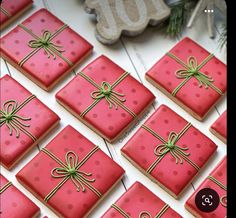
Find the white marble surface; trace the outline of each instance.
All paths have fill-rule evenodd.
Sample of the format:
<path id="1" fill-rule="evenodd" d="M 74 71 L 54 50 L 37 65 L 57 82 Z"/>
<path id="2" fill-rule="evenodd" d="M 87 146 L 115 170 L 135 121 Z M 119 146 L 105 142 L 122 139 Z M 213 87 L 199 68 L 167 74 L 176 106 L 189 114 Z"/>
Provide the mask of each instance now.
<path id="1" fill-rule="evenodd" d="M 70 124 L 96 144 L 106 153 L 125 169 L 126 173 L 122 181 L 99 205 L 89 216 L 91 218 L 98 218 L 109 208 L 111 204 L 119 198 L 121 194 L 137 180 L 141 182 L 162 199 L 185 218 L 189 218 L 193 217 L 184 207 L 184 203 L 194 190 L 212 170 L 223 157 L 226 153 L 226 145 L 209 132 L 209 127 L 219 116 L 226 108 L 226 97 L 221 101 L 203 122 L 198 121 L 192 117 L 144 79 L 144 75 L 147 70 L 173 46 L 184 36 L 188 36 L 196 41 L 214 54 L 225 63 L 226 59 L 226 54 L 225 50 L 219 51 L 217 43 L 217 38 L 213 40 L 208 38 L 205 15 L 200 17 L 193 29 L 187 29 L 181 38 L 174 40 L 166 37 L 164 33 L 157 28 L 149 27 L 144 33 L 137 37 L 133 38 L 123 37 L 115 45 L 109 46 L 103 45 L 97 41 L 94 35 L 95 29 L 95 20 L 93 15 L 86 14 L 83 8 L 83 1 L 79 0 L 35 0 L 33 8 L 26 13 L 1 33 L 3 35 L 13 28 L 18 22 L 22 21 L 27 17 L 40 8 L 45 7 L 70 26 L 94 45 L 94 53 L 84 62 L 80 66 L 76 71 L 71 73 L 49 93 L 40 88 L 3 60 L 1 58 L 1 76 L 5 74 L 9 74 L 38 97 L 41 101 L 45 103 L 61 117 L 60 125 L 26 156 L 23 159 L 12 171 L 8 171 L 1 166 L 1 173 L 10 180 L 24 193 L 40 207 L 41 211 L 40 217 L 47 216 L 51 218 L 57 217 L 52 211 L 45 206 L 28 191 L 18 183 L 15 177 L 16 173 L 39 152 L 39 149 L 43 147 L 67 125 Z M 125 159 L 120 153 L 121 148 L 135 132 L 139 127 L 154 111 L 162 102 L 176 111 L 185 118 L 202 131 L 218 145 L 218 150 L 205 169 L 203 170 L 186 190 L 179 200 L 176 200 L 157 185 L 152 182 Z M 75 75 L 77 71 L 101 54 L 106 55 L 129 72 L 140 81 L 156 95 L 156 101 L 154 105 L 144 116 L 137 125 L 125 134 L 117 143 L 112 145 L 106 142 L 100 137 L 83 124 L 56 102 L 55 97 L 55 93 L 72 79 Z M 217 24 L 221 21 L 218 19 Z"/>

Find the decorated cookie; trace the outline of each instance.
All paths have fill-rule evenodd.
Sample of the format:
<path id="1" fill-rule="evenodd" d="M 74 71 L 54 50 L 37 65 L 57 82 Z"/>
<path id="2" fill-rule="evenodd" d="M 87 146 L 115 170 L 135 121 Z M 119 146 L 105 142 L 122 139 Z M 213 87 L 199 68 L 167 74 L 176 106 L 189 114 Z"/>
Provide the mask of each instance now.
<path id="1" fill-rule="evenodd" d="M 113 142 L 141 115 L 151 104 L 154 101 L 155 97 L 151 92 L 128 73 L 105 56 L 101 56 L 88 65 L 74 78 L 63 88 L 56 94 L 56 100 L 77 117 L 89 127 L 108 141 Z"/>
<path id="2" fill-rule="evenodd" d="M 7 169 L 11 169 L 25 154 L 45 136 L 59 122 L 60 118 L 51 110 L 38 99 L 35 95 L 31 93 L 15 80 L 9 76 L 5 74 L 0 80 L 1 95 L 0 96 L 0 111 L 1 115 L 0 120 L 0 131 L 1 135 L 0 140 L 0 156 L 1 164 L 4 165 Z"/>
<path id="3" fill-rule="evenodd" d="M 28 9 L 32 6 L 33 1 L 31 0 L 16 0 L 18 1 L 12 0 L 1 0 L 0 7 L 0 29 L 3 29 L 11 23 L 16 19 Z"/>
<path id="4" fill-rule="evenodd" d="M 199 120 L 203 120 L 208 113 L 225 93 L 227 89 L 226 78 L 226 65 L 217 58 L 195 42 L 187 37 L 182 40 L 161 58 L 146 74 L 147 81 L 149 81 L 194 117 Z"/>
<path id="5" fill-rule="evenodd" d="M 89 54 L 92 49 L 92 45 L 71 29 L 71 28 L 45 9 L 40 9 L 22 23 L 20 24 L 7 34 L 1 38 L 1 56 L 43 89 L 50 90 L 61 79 L 75 68 L 83 58 Z"/>
<path id="6" fill-rule="evenodd" d="M 211 125 L 210 130 L 211 132 L 226 144 L 227 142 L 227 111 L 226 111 Z"/>
<path id="7" fill-rule="evenodd" d="M 0 199 L 1 197 L 0 216 L 2 218 L 35 218 L 39 216 L 40 210 L 38 206 L 37 206 L 28 198 L 21 192 L 10 182 L 2 175 L 0 173 Z"/>
<path id="8" fill-rule="evenodd" d="M 170 8 L 165 4 L 163 0 L 131 0 L 127 1 L 117 0 L 118 1 L 110 0 L 86 0 L 85 3 L 87 13 L 92 13 L 96 15 L 98 22 L 96 28 L 96 38 L 102 43 L 107 44 L 111 44 L 115 42 L 119 39 L 122 34 L 130 36 L 134 36 L 139 34 L 143 32 L 146 27 L 150 24 L 150 25 L 155 26 L 161 23 L 170 16 Z"/>
<path id="9" fill-rule="evenodd" d="M 121 150 L 121 153 L 132 163 L 146 175 L 174 197 L 178 198 L 187 186 L 216 151 L 217 147 L 211 140 L 197 129 L 190 123 L 184 119 L 165 105 L 161 105 L 145 123 L 140 128 Z"/>
<path id="10" fill-rule="evenodd" d="M 183 218 L 179 214 L 172 209 L 169 205 L 164 202 L 147 188 L 139 182 L 136 182 L 121 196 L 101 218 L 111 218 L 115 217 L 120 218 L 126 217 L 125 218 L 162 218 Z"/>
<path id="11" fill-rule="evenodd" d="M 203 182 L 194 192 L 190 197 L 185 204 L 186 209 L 192 213 L 195 217 L 200 218 L 226 218 L 227 212 L 227 157 L 225 156 L 222 160 L 217 166 Z"/>
<path id="12" fill-rule="evenodd" d="M 121 179 L 125 171 L 100 149 L 73 128 L 71 126 L 67 126 L 20 171 L 16 176 L 20 183 L 33 193 L 41 201 L 50 208 L 60 217 L 74 218 L 75 217 L 86 217 L 90 212 Z"/>

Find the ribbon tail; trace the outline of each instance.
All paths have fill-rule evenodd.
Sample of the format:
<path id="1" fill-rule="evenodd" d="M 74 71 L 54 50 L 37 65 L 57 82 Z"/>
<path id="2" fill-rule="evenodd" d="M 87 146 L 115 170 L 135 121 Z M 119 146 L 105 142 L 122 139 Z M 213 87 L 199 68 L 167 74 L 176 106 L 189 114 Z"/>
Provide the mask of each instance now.
<path id="1" fill-rule="evenodd" d="M 176 153 L 175 152 L 174 150 L 170 150 L 171 155 L 174 157 L 175 157 L 176 161 L 176 163 L 177 165 L 179 161 L 181 165 L 182 163 L 183 165 L 183 161 L 181 157 Z"/>
<path id="2" fill-rule="evenodd" d="M 114 106 L 117 111 L 118 107 L 116 103 L 115 102 L 114 100 L 113 102 L 112 98 L 110 99 L 109 97 L 105 96 L 106 101 L 109 103 L 109 108 L 111 109 L 114 104 Z"/>
<path id="3" fill-rule="evenodd" d="M 81 183 L 80 175 L 76 174 L 76 177 L 75 178 L 71 177 L 72 182 L 73 182 L 77 189 L 77 191 L 80 191 L 80 188 L 82 188 L 82 192 L 85 192 L 86 189 L 85 188 L 82 182 Z"/>

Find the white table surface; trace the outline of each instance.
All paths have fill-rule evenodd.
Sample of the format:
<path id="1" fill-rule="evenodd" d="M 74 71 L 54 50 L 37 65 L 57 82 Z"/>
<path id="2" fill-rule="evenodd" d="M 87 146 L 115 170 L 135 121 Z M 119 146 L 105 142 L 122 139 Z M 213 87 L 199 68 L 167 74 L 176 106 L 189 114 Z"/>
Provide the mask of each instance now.
<path id="1" fill-rule="evenodd" d="M 99 218 L 125 191 L 128 188 L 136 181 L 140 181 L 175 210 L 185 218 L 189 218 L 194 217 L 184 208 L 184 204 L 194 190 L 213 169 L 226 153 L 226 145 L 208 131 L 210 126 L 226 108 L 226 97 L 216 105 L 215 109 L 211 112 L 203 122 L 198 121 L 191 116 L 157 89 L 144 79 L 145 72 L 184 36 L 188 36 L 216 55 L 221 60 L 226 63 L 226 51 L 218 49 L 217 40 L 219 36 L 219 19 L 217 19 L 217 36 L 215 40 L 208 38 L 206 23 L 206 15 L 201 16 L 194 27 L 186 30 L 180 39 L 171 39 L 165 36 L 165 34 L 157 28 L 150 27 L 146 29 L 144 33 L 134 38 L 122 37 L 115 45 L 109 46 L 105 46 L 97 41 L 94 34 L 95 30 L 95 17 L 84 12 L 83 0 L 35 0 L 34 7 L 3 31 L 0 33 L 3 35 L 13 28 L 17 23 L 22 21 L 34 12 L 40 8 L 46 8 L 57 16 L 94 45 L 94 51 L 92 55 L 82 63 L 78 69 L 70 74 L 49 93 L 41 89 L 12 66 L 1 59 L 1 76 L 8 74 L 18 81 L 25 87 L 37 96 L 43 102 L 56 112 L 61 118 L 60 126 L 55 129 L 37 146 L 27 155 L 23 159 L 13 170 L 8 171 L 1 166 L 1 173 L 40 207 L 41 211 L 40 217 L 47 216 L 51 218 L 57 217 L 52 211 L 45 206 L 20 184 L 16 181 L 15 174 L 38 153 L 40 148 L 44 147 L 53 138 L 67 125 L 69 124 L 82 133 L 94 143 L 99 145 L 102 150 L 106 153 L 125 169 L 126 173 L 123 179 L 116 187 L 99 205 L 89 216 L 91 218 Z M 189 121 L 203 132 L 218 145 L 218 150 L 214 156 L 207 165 L 205 169 L 201 171 L 195 180 L 188 187 L 179 200 L 176 200 L 145 176 L 126 160 L 120 153 L 120 149 L 124 145 L 140 126 L 154 111 L 159 105 L 163 103 L 173 109 L 179 114 Z M 106 55 L 123 68 L 130 72 L 136 79 L 140 81 L 155 94 L 156 98 L 155 104 L 140 120 L 137 125 L 132 128 L 115 144 L 110 144 L 106 142 L 99 136 L 83 124 L 56 102 L 55 97 L 55 93 L 72 79 L 76 73 L 90 62 L 101 54 Z"/>

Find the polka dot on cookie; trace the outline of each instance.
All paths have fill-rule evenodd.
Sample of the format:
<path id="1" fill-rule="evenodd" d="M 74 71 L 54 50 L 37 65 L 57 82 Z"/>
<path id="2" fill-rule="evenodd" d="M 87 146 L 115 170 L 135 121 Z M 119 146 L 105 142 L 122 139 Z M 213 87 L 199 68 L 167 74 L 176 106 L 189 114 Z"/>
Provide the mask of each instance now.
<path id="1" fill-rule="evenodd" d="M 193 131 L 193 135 L 196 135 L 194 136 L 198 135 L 198 132 L 197 131 Z"/>
<path id="2" fill-rule="evenodd" d="M 116 215 L 115 211 L 114 213 L 113 211 L 110 215 L 111 217 L 115 217 Z"/>
<path id="3" fill-rule="evenodd" d="M 97 118 L 99 116 L 96 114 L 91 115 L 94 117 L 92 118 Z"/>
<path id="4" fill-rule="evenodd" d="M 187 173 L 187 175 L 191 176 L 192 175 L 192 171 L 188 170 Z"/>
<path id="5" fill-rule="evenodd" d="M 112 130 L 113 132 L 114 128 L 113 126 L 109 126 L 108 128 L 111 132 Z"/>
<path id="6" fill-rule="evenodd" d="M 95 163 L 95 165 L 100 165 L 100 161 L 96 160 Z"/>
<path id="7" fill-rule="evenodd" d="M 9 139 L 8 141 L 7 139 L 5 142 L 5 145 L 9 145 L 10 143 Z"/>
<path id="8" fill-rule="evenodd" d="M 69 148 L 64 148 L 64 151 L 67 152 L 69 151 Z"/>
<path id="9" fill-rule="evenodd" d="M 218 172 L 217 175 L 221 177 L 223 174 L 222 172 Z"/>
<path id="10" fill-rule="evenodd" d="M 125 113 L 121 113 L 121 117 L 125 118 L 126 116 L 126 114 Z"/>
<path id="11" fill-rule="evenodd" d="M 25 145 L 26 143 L 26 141 L 22 140 L 21 139 L 20 144 Z"/>
<path id="12" fill-rule="evenodd" d="M 96 179 L 101 179 L 101 175 L 99 174 L 97 174 L 96 177 Z"/>
<path id="13" fill-rule="evenodd" d="M 166 124 L 170 123 L 169 122 L 169 120 L 165 119 L 164 122 Z"/>
<path id="14" fill-rule="evenodd" d="M 143 203 L 145 200 L 143 197 L 138 200 Z"/>
<path id="15" fill-rule="evenodd" d="M 171 73 L 171 72 L 167 70 L 165 73 L 168 75 L 172 74 Z"/>
<path id="16" fill-rule="evenodd" d="M 136 93 L 136 89 L 134 88 L 132 88 L 131 91 L 132 93 Z"/>
<path id="17" fill-rule="evenodd" d="M 126 197 L 124 201 L 127 203 L 130 202 L 130 198 Z"/>
<path id="18" fill-rule="evenodd" d="M 83 152 L 84 150 L 81 146 L 79 149 L 80 152 Z"/>
<path id="19" fill-rule="evenodd" d="M 73 191 L 70 189 L 68 189 L 67 192 L 68 195 L 72 194 Z"/>
<path id="20" fill-rule="evenodd" d="M 196 146 L 197 148 L 201 148 L 201 144 L 197 143 Z"/>
<path id="21" fill-rule="evenodd" d="M 202 161 L 203 163 L 204 159 L 203 157 L 199 157 L 198 159 L 201 163 Z"/>
<path id="22" fill-rule="evenodd" d="M 140 148 L 141 150 L 145 150 L 146 149 L 145 146 L 142 145 Z"/>
<path id="23" fill-rule="evenodd" d="M 67 205 L 68 209 L 72 209 L 73 207 L 73 205 L 71 204 L 69 204 Z"/>
<path id="24" fill-rule="evenodd" d="M 37 182 L 40 181 L 40 177 L 35 177 L 34 180 L 35 181 Z"/>
<path id="25" fill-rule="evenodd" d="M 33 167 L 38 167 L 39 165 L 39 163 L 37 162 L 33 164 L 35 166 Z"/>
<path id="26" fill-rule="evenodd" d="M 178 172 L 176 171 L 174 171 L 172 172 L 174 176 L 178 175 Z"/>
<path id="27" fill-rule="evenodd" d="M 12 205 L 12 207 L 17 207 L 19 205 L 15 202 L 13 202 Z"/>
<path id="28" fill-rule="evenodd" d="M 143 164 L 146 164 L 147 162 L 146 158 L 145 160 L 144 158 L 142 161 Z"/>

